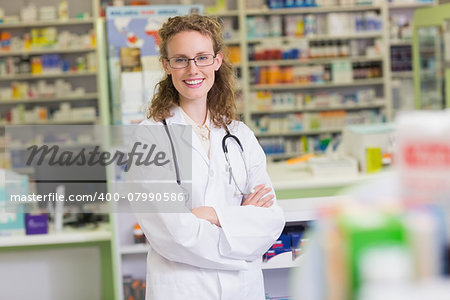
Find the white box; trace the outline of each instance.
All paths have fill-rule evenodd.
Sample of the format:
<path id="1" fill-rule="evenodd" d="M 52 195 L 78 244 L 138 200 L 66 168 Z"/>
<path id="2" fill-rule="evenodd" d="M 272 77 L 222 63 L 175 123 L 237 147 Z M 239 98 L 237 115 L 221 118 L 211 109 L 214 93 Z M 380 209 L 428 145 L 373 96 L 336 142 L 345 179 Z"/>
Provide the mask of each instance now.
<path id="1" fill-rule="evenodd" d="M 392 153 L 393 149 L 394 133 L 394 124 L 390 123 L 383 123 L 381 124 L 359 125 L 345 127 L 343 134 L 343 149 L 345 154 L 352 156 L 358 160 L 361 172 L 367 172 L 366 163 L 366 148 L 380 148 L 382 154 L 387 153 Z"/>

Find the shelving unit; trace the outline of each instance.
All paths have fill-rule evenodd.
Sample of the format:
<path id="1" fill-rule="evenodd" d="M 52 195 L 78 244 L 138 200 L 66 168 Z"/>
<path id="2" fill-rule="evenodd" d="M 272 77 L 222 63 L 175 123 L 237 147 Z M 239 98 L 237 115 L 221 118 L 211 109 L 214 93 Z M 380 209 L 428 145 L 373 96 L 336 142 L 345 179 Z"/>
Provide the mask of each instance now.
<path id="1" fill-rule="evenodd" d="M 57 78 L 62 78 L 81 77 L 96 76 L 98 72 L 90 71 L 83 71 L 81 72 L 67 72 L 63 73 L 63 72 L 59 73 L 55 72 L 56 73 L 42 74 L 26 74 L 10 75 L 4 76 L 0 78 L 0 81 L 26 80 L 36 79 Z"/>
<path id="2" fill-rule="evenodd" d="M 6 23 L 0 24 L 0 31 L 8 31 L 13 38 L 21 38 L 23 43 L 24 36 L 32 30 L 43 30 L 49 27 L 54 28 L 58 35 L 62 31 L 69 32 L 73 34 L 83 34 L 89 31 L 93 31 L 96 37 L 91 46 L 76 45 L 60 48 L 57 43 L 51 47 L 20 49 L 16 46 L 10 50 L 0 49 L 0 60 L 8 63 L 15 62 L 16 70 L 0 77 L 0 89 L 11 89 L 11 97 L 5 96 L 5 90 L 0 97 L 0 119 L 4 125 L 7 112 L 14 108 L 14 104 L 24 105 L 25 109 L 32 109 L 38 104 L 48 110 L 48 119 L 37 122 L 26 122 L 26 124 L 40 123 L 55 124 L 63 124 L 64 122 L 52 121 L 50 112 L 57 108 L 60 103 L 77 103 L 76 107 L 91 107 L 95 109 L 97 118 L 88 122 L 91 123 L 110 124 L 106 70 L 106 63 L 102 62 L 105 56 L 104 27 L 104 21 L 94 17 L 98 15 L 99 0 L 92 0 L 87 3 L 78 3 L 74 1 L 69 1 L 69 19 L 63 20 L 58 19 L 50 21 L 34 21 L 15 23 Z M 71 85 L 71 89 L 80 88 L 85 89 L 83 94 L 76 93 L 62 97 L 42 97 L 38 95 L 28 98 L 21 97 L 13 94 L 14 85 L 21 85 L 30 90 L 29 84 L 35 84 L 38 80 L 47 84 L 52 84 L 57 80 L 62 80 Z M 89 54 L 95 57 L 90 59 L 97 64 L 88 69 L 87 60 L 84 61 L 84 67 L 78 65 L 77 70 L 68 70 L 63 72 L 59 66 L 58 71 L 54 70 L 50 72 L 44 68 L 42 72 L 32 73 L 32 59 L 48 54 L 56 54 L 73 67 L 79 57 Z M 19 69 L 18 59 L 27 59 L 24 64 L 29 63 L 29 72 L 25 73 Z M 6 14 L 13 13 L 18 13 L 16 5 L 10 4 L 4 7 Z M 89 12 L 89 16 L 80 19 L 75 17 L 76 12 Z M 69 120 L 66 124 L 86 123 L 86 120 Z M 55 0 L 52 4 L 56 6 L 60 2 Z M 9 125 L 15 121 L 7 121 Z M 40 3 L 35 5 L 39 9 Z"/>
<path id="3" fill-rule="evenodd" d="M 121 247 L 120 250 L 121 255 L 134 254 L 138 254 L 147 253 L 149 249 L 149 245 L 145 244 L 134 244 L 132 245 L 126 245 Z"/>
<path id="4" fill-rule="evenodd" d="M 408 78 L 412 79 L 413 75 L 413 71 L 396 71 L 398 72 L 393 72 L 392 77 L 393 78 Z"/>
<path id="5" fill-rule="evenodd" d="M 0 52 L 0 57 L 21 56 L 25 56 L 43 54 L 70 54 L 89 52 L 96 51 L 96 49 L 94 48 L 87 48 L 82 47 L 82 48 L 59 49 L 55 48 L 47 49 L 25 50 L 9 51 L 4 51 Z M 22 28 L 26 28 L 28 26 L 26 26 Z M 21 27 L 17 27 L 15 28 L 19 28 Z"/>
<path id="6" fill-rule="evenodd" d="M 95 230 L 93 231 L 66 231 L 55 233 L 51 233 L 44 235 L 21 236 L 3 237 L 0 238 L 0 247 L 10 247 L 33 246 L 52 245 L 74 243 L 84 243 L 102 241 L 109 241 L 111 238 L 111 231 L 107 230 Z"/>
<path id="7" fill-rule="evenodd" d="M 0 139 L 1 151 L 5 151 L 7 141 L 1 137 L 5 134 L 5 125 L 36 125 L 109 124 L 110 117 L 106 65 L 105 59 L 106 55 L 104 20 L 98 18 L 99 0 L 80 1 L 68 0 L 69 20 L 38 21 L 0 24 L 0 32 L 9 32 L 12 38 L 11 49 L 0 48 Z M 4 268 L 0 275 L 5 287 L 3 294 L 6 298 L 17 298 L 17 292 L 23 288 L 23 282 L 26 282 L 26 288 L 20 297 L 31 298 L 36 296 L 48 299 L 103 299 L 108 300 L 117 299 L 116 291 L 115 250 L 113 246 L 114 234 L 111 229 L 111 223 L 92 230 L 65 230 L 42 235 L 34 235 L 6 237 L 0 236 L 1 265 L 10 265 L 12 268 Z M 63 120 L 50 118 L 32 122 L 26 119 L 21 122 L 13 120 L 6 122 L 8 111 L 20 105 L 29 111 L 37 107 L 47 107 L 50 116 L 52 111 L 57 109 L 61 103 L 70 103 L 71 107 L 90 107 L 96 110 L 95 118 L 79 118 L 75 116 Z M 88 45 L 81 43 L 56 43 L 52 46 L 38 47 L 33 48 L 31 41 L 31 30 L 47 30 L 48 26 L 56 29 L 57 35 L 63 31 L 79 36 L 90 31 L 95 35 L 95 42 Z M 56 93 L 8 93 L 3 89 L 12 88 L 13 84 L 30 85 L 40 82 L 54 83 L 57 79 L 71 84 L 73 92 Z M 37 56 L 55 54 L 70 64 L 69 68 L 57 67 L 50 71 L 31 72 L 31 60 Z M 37 9 L 46 5 L 58 6 L 59 0 L 47 1 L 7 1 L 1 4 L 6 16 L 18 15 L 23 5 L 34 4 Z M 73 70 L 77 63 L 77 57 L 89 55 L 96 64 L 95 68 L 80 67 Z M 29 68 L 17 68 L 16 72 L 11 72 L 9 67 L 5 67 L 6 62 L 16 64 L 18 60 L 29 61 Z M 19 168 L 14 171 L 28 175 L 32 180 L 36 173 L 34 168 Z M 79 13 L 83 13 L 84 17 L 79 19 L 75 16 Z M 25 276 L 15 276 L 19 269 Z M 84 93 L 74 90 L 77 88 L 84 88 Z M 30 34 L 30 40 L 25 39 L 25 34 Z"/>
<path id="8" fill-rule="evenodd" d="M 315 58 L 307 59 L 301 59 L 303 60 L 296 59 L 274 60 L 249 61 L 248 66 L 252 67 L 255 66 L 265 66 L 276 65 L 280 66 L 289 65 L 287 66 L 294 65 L 302 65 L 317 64 L 321 64 L 330 63 L 334 61 L 338 61 L 361 62 L 373 62 L 380 61 L 384 58 L 380 56 L 371 57 L 363 56 L 358 57 L 340 57 L 313 59 Z"/>
<path id="9" fill-rule="evenodd" d="M 413 43 L 409 40 L 390 40 L 390 44 L 391 48 L 393 46 L 411 46 L 412 44 Z"/>
<path id="10" fill-rule="evenodd" d="M 0 103 L 5 104 L 26 103 L 33 103 L 52 102 L 73 101 L 81 101 L 97 99 L 99 94 L 95 93 L 88 93 L 81 96 L 73 96 L 61 97 L 39 98 L 25 98 L 19 99 L 21 98 L 16 98 L 4 99 L 0 100 Z"/>
<path id="11" fill-rule="evenodd" d="M 85 24 L 92 24 L 95 20 L 94 18 L 90 18 L 78 19 L 73 18 L 73 19 L 62 20 L 48 21 L 41 21 L 25 22 L 21 22 L 16 24 L 12 24 L 4 23 L 0 24 L 0 30 L 13 28 L 34 27 L 58 26 L 69 26 Z"/>
<path id="12" fill-rule="evenodd" d="M 89 231 L 77 230 L 42 235 L 24 236 L 0 237 L 0 260 L 4 266 L 8 265 L 12 268 L 4 268 L 0 273 L 0 277 L 5 286 L 2 292 L 5 297 L 18 296 L 17 289 L 23 286 L 23 281 L 17 282 L 16 273 L 23 272 L 21 279 L 26 281 L 26 289 L 19 295 L 32 297 L 33 291 L 41 296 L 48 297 L 47 299 L 78 299 L 82 298 L 101 299 L 114 299 L 114 285 L 115 287 L 112 265 L 112 251 L 111 246 L 112 232 L 107 228 Z M 73 285 L 73 281 L 84 286 L 81 291 L 78 285 Z M 38 274 L 45 274 L 42 279 Z"/>
<path id="13" fill-rule="evenodd" d="M 97 124 L 99 123 L 99 119 L 72 119 L 70 120 L 49 120 L 43 121 L 27 122 L 7 123 L 3 123 L 2 126 L 11 125 L 66 125 L 87 124 Z"/>
<path id="14" fill-rule="evenodd" d="M 296 131 L 276 132 L 271 132 L 257 133 L 256 136 L 259 137 L 284 136 L 295 136 L 314 135 L 326 133 L 338 133 L 342 131 L 342 129 L 340 128 L 334 128 L 332 129 L 325 129 Z"/>
<path id="15" fill-rule="evenodd" d="M 371 85 L 383 85 L 385 80 L 381 79 L 354 80 L 356 81 L 341 83 L 328 83 L 306 84 L 263 84 L 253 85 L 249 88 L 252 90 L 300 90 L 304 89 L 308 90 L 313 89 L 332 88 L 345 87 L 364 86 Z"/>
<path id="16" fill-rule="evenodd" d="M 389 3 L 389 9 L 415 9 L 419 8 L 428 7 L 431 5 L 434 5 L 433 1 L 424 2 L 420 3 L 421 2 L 413 3 L 402 3 L 402 1 L 397 1 L 398 3 L 395 1 L 391 1 L 393 2 Z"/>
<path id="17" fill-rule="evenodd" d="M 262 264 L 262 269 L 265 270 L 284 269 L 288 269 L 292 268 L 297 267 L 301 264 L 301 257 L 297 258 L 297 259 L 290 262 L 281 262 L 271 261 Z M 274 260 L 277 258 L 275 257 L 271 259 Z"/>
<path id="18" fill-rule="evenodd" d="M 341 12 L 357 12 L 364 11 L 372 9 L 378 9 L 380 6 L 365 4 L 354 6 L 338 6 L 316 7 L 311 7 L 289 8 L 285 8 L 271 9 L 267 8 L 259 9 L 246 9 L 246 15 L 250 16 L 251 15 L 278 15 L 301 14 L 313 14 Z"/>
<path id="19" fill-rule="evenodd" d="M 133 230 L 136 220 L 135 216 L 130 212 L 131 210 L 129 204 L 125 201 L 120 201 L 113 204 L 113 211 L 117 212 L 112 215 L 114 227 L 115 237 L 113 241 L 116 251 L 115 255 L 116 281 L 116 300 L 124 300 L 123 278 L 126 276 L 131 276 L 136 279 L 146 280 L 146 256 L 149 249 L 149 244 L 134 244 Z M 113 176 L 114 170 L 110 170 L 111 174 L 110 177 Z"/>
<path id="20" fill-rule="evenodd" d="M 388 53 L 388 38 L 389 34 L 388 17 L 388 3 L 383 1 L 380 5 L 363 5 L 323 7 L 283 8 L 276 9 L 262 8 L 246 8 L 245 1 L 237 1 L 238 8 L 237 17 L 239 24 L 244 24 L 239 29 L 239 39 L 234 38 L 227 43 L 239 44 L 242 58 L 250 57 L 255 46 L 261 44 L 278 44 L 285 45 L 302 43 L 306 44 L 327 42 L 340 43 L 365 43 L 369 45 L 377 40 L 381 41 L 377 47 L 383 48 L 378 54 L 358 55 L 343 57 L 330 57 L 291 59 L 243 60 L 240 66 L 241 82 L 245 83 L 241 90 L 244 101 L 242 113 L 243 120 L 252 128 L 260 139 L 270 136 L 280 135 L 284 138 L 306 136 L 316 137 L 323 133 L 335 135 L 339 135 L 342 129 L 332 130 L 302 131 L 275 133 L 261 133 L 255 123 L 263 116 L 298 114 L 326 112 L 331 112 L 335 109 L 345 111 L 378 113 L 382 114 L 384 119 L 390 120 L 392 116 L 391 108 L 390 77 L 390 67 Z M 247 33 L 249 29 L 247 21 L 249 17 L 261 17 L 268 18 L 274 16 L 282 18 L 286 16 L 308 16 L 312 15 L 320 17 L 332 13 L 363 14 L 367 12 L 373 12 L 379 15 L 382 25 L 381 30 L 343 34 L 315 34 L 296 37 L 283 35 L 279 36 L 249 37 Z M 381 78 L 356 79 L 345 82 L 294 83 L 260 84 L 252 84 L 252 73 L 255 68 L 319 66 L 329 65 L 340 62 L 352 65 L 362 64 L 379 64 L 381 71 Z M 312 108 L 290 108 L 282 109 L 268 108 L 262 111 L 251 104 L 255 99 L 254 93 L 269 91 L 274 97 L 283 93 L 294 93 L 315 94 L 330 91 L 346 94 L 359 91 L 372 88 L 375 92 L 375 98 L 373 102 L 357 106 L 335 105 L 331 108 L 318 109 Z M 286 149 L 284 153 L 267 153 L 269 158 L 283 158 L 302 154 L 302 151 L 291 151 Z M 236 17 L 235 12 L 231 14 L 216 14 L 222 17 L 231 16 Z M 285 19 L 281 24 L 285 25 Z"/>
<path id="21" fill-rule="evenodd" d="M 384 102 L 382 101 L 376 101 L 372 104 L 365 104 L 367 105 L 359 104 L 357 105 L 353 104 L 337 106 L 314 107 L 308 107 L 296 109 L 282 110 L 252 110 L 252 115 L 277 114 L 293 113 L 302 112 L 310 112 L 323 111 L 346 110 L 353 110 L 370 109 L 382 107 L 384 106 Z"/>
<path id="22" fill-rule="evenodd" d="M 398 110 L 405 110 L 414 109 L 413 79 L 412 64 L 412 23 L 414 12 L 418 9 L 437 5 L 437 0 L 419 2 L 413 3 L 409 1 L 393 0 L 388 4 L 389 12 L 389 21 L 391 26 L 389 39 L 391 62 L 391 77 L 393 81 L 392 86 L 392 108 L 394 116 Z"/>

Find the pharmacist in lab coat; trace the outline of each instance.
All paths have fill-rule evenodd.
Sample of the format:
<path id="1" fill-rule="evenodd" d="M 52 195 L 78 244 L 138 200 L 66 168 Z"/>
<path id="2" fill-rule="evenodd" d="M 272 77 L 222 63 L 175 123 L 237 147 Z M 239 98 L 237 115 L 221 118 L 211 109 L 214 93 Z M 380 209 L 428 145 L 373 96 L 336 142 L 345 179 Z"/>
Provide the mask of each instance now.
<path id="1" fill-rule="evenodd" d="M 151 128 L 157 126 L 170 128 L 174 125 L 185 125 L 191 136 L 189 160 L 192 156 L 192 187 L 189 203 L 185 204 L 184 211 L 168 212 L 161 210 L 157 212 L 147 212 L 145 206 L 151 203 L 134 201 L 132 207 L 150 244 L 147 260 L 147 300 L 194 300 L 230 299 L 261 300 L 265 299 L 261 261 L 262 256 L 279 236 L 285 224 L 283 213 L 278 205 L 266 169 L 265 155 L 254 134 L 246 125 L 233 119 L 235 113 L 233 74 L 231 65 L 224 53 L 224 44 L 220 25 L 214 18 L 196 15 L 169 18 L 159 31 L 161 59 L 166 75 L 159 83 L 148 112 L 148 119 L 139 126 L 139 139 L 146 143 L 167 144 L 170 163 L 167 168 L 153 165 L 139 169 L 142 177 L 165 174 L 175 182 L 175 166 L 168 135 L 153 135 Z M 188 143 L 172 131 L 173 147 L 177 156 L 177 163 L 182 179 L 186 160 L 182 156 L 186 151 L 179 151 L 178 145 Z M 222 141 L 226 134 L 226 128 L 241 141 L 244 150 L 243 157 L 236 141 L 232 137 L 227 139 L 231 172 L 222 147 Z M 154 192 L 163 184 L 149 188 Z"/>

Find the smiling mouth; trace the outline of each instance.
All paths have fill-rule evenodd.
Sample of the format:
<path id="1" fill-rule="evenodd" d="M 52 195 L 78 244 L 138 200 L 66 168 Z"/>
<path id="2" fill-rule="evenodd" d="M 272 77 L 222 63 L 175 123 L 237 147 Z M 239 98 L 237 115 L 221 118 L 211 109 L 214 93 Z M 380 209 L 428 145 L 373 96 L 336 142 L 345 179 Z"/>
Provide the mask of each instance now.
<path id="1" fill-rule="evenodd" d="M 201 85 L 205 79 L 197 79 L 195 80 L 184 80 L 184 84 L 185 82 L 188 86 L 192 86 L 193 87 Z"/>

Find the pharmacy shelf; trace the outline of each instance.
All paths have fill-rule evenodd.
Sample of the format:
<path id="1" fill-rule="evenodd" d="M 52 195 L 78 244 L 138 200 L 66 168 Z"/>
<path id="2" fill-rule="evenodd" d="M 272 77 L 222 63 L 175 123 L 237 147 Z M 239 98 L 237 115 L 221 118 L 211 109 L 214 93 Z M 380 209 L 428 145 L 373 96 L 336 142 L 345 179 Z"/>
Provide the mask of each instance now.
<path id="1" fill-rule="evenodd" d="M 28 112 L 41 105 L 50 110 L 67 101 L 73 101 L 84 100 L 84 102 L 76 102 L 75 106 L 95 109 L 99 116 L 88 116 L 94 120 L 79 120 L 47 121 L 38 124 L 47 124 L 59 126 L 63 124 L 90 124 L 94 123 L 109 124 L 109 90 L 107 84 L 106 39 L 102 38 L 106 36 L 106 27 L 103 20 L 99 16 L 100 0 L 69 1 L 69 14 L 74 17 L 80 12 L 87 14 L 93 17 L 78 19 L 26 22 L 0 24 L 0 31 L 10 31 L 14 38 L 24 41 L 23 33 L 28 32 L 34 28 L 41 29 L 48 27 L 55 27 L 57 31 L 66 30 L 81 37 L 89 32 L 96 37 L 94 46 L 89 39 L 89 45 L 82 43 L 77 43 L 73 45 L 63 45 L 59 43 L 46 47 L 30 47 L 20 46 L 16 47 L 12 44 L 9 51 L 1 48 L 0 59 L 14 58 L 14 64 L 19 65 L 20 61 L 15 62 L 16 58 L 23 58 L 47 54 L 58 54 L 73 65 L 77 56 L 84 56 L 89 54 L 91 59 L 98 64 L 96 73 L 87 72 L 83 73 L 45 74 L 33 76 L 29 74 L 17 74 L 13 76 L 5 76 L 5 71 L 1 76 L 0 84 L 4 88 L 11 89 L 10 95 L 2 97 L 0 101 L 0 127 L 6 127 L 0 129 L 0 140 L 5 140 L 4 135 L 10 124 L 6 124 L 6 116 L 11 114 L 16 104 L 26 104 Z M 97 266 L 91 267 L 87 270 L 95 270 L 95 285 L 100 282 L 100 286 L 87 286 L 94 294 L 101 295 L 104 299 L 119 300 L 116 295 L 116 267 L 113 262 L 113 256 L 116 252 L 113 235 L 109 226 L 88 230 L 64 228 L 62 232 L 52 232 L 50 222 L 50 233 L 43 235 L 0 237 L 0 248 L 4 251 L 16 251 L 23 252 L 25 257 L 32 263 L 40 262 L 39 258 L 44 255 L 47 249 L 54 251 L 57 257 L 69 247 L 87 247 L 102 258 Z M 48 81 L 51 86 L 54 80 L 60 78 L 72 86 L 72 91 L 79 87 L 90 93 L 84 93 L 66 92 L 59 97 L 43 95 L 35 99 L 11 99 L 14 94 L 9 84 L 15 80 L 30 84 L 36 83 L 36 78 Z M 24 5 L 13 0 L 11 1 L 1 1 L 5 15 L 19 15 Z M 44 5 L 50 5 L 57 9 L 59 1 L 34 1 L 38 10 Z M 59 276 L 64 277 L 73 270 L 67 270 L 63 272 L 50 272 L 52 276 Z M 53 292 L 52 287 L 45 287 L 38 289 L 46 294 Z M 21 260 L 13 259 L 12 266 L 20 265 Z M 86 266 L 80 263 L 78 273 L 82 273 Z M 18 281 L 11 289 L 20 289 L 21 285 Z M 30 173 L 32 169 L 23 169 L 21 171 Z M 81 118 L 89 118 L 81 114 Z M 27 122 L 24 127 L 32 122 Z"/>
<path id="2" fill-rule="evenodd" d="M 238 17 L 239 15 L 239 11 L 237 10 L 230 10 L 228 11 L 223 11 L 210 13 L 206 13 L 209 15 L 207 16 L 220 17 Z"/>
<path id="3" fill-rule="evenodd" d="M 26 125 L 43 125 L 41 124 L 50 125 L 67 125 L 86 124 L 96 124 L 100 121 L 96 118 L 94 119 L 83 119 L 63 120 L 50 120 L 39 122 L 33 122 L 25 124 Z"/>
<path id="4" fill-rule="evenodd" d="M 414 9 L 432 6 L 436 5 L 435 4 L 434 2 L 429 2 L 431 3 L 389 3 L 388 7 L 390 8 L 388 9 Z"/>
<path id="5" fill-rule="evenodd" d="M 25 98 L 18 99 L 14 98 L 6 99 L 0 99 L 0 105 L 3 104 L 10 104 L 31 103 L 40 103 L 53 102 L 74 101 L 78 101 L 95 100 L 99 97 L 97 93 L 89 93 L 82 95 L 78 96 L 58 97 L 33 98 L 29 98 L 23 99 Z"/>
<path id="6" fill-rule="evenodd" d="M 278 15 L 301 14 L 311 14 L 318 13 L 316 14 L 339 12 L 353 12 L 373 10 L 381 10 L 381 6 L 367 5 L 358 5 L 354 6 L 338 6 L 316 7 L 305 7 L 270 9 L 269 8 L 263 9 L 254 9 L 246 10 L 246 16 L 257 15 Z"/>
<path id="7" fill-rule="evenodd" d="M 413 71 L 392 71 L 391 73 L 391 77 L 394 78 L 403 78 L 408 79 L 413 78 Z"/>
<path id="8" fill-rule="evenodd" d="M 412 45 L 412 41 L 410 40 L 391 40 L 390 43 L 391 48 L 393 46 L 410 46 Z"/>
<path id="9" fill-rule="evenodd" d="M 279 258 L 277 257 L 284 254 L 278 254 L 272 258 L 267 262 L 263 262 L 261 266 L 262 270 L 279 269 L 286 269 L 290 268 L 297 267 L 301 264 L 301 257 L 299 257 L 295 260 L 291 261 L 277 261 L 275 260 Z M 291 252 L 286 252 L 286 255 L 292 256 Z"/>
<path id="10" fill-rule="evenodd" d="M 344 83 L 329 83 L 307 84 L 267 84 L 251 85 L 249 90 L 291 90 L 318 89 L 325 88 L 344 87 L 348 87 L 376 85 L 380 85 L 384 84 L 383 78 L 378 78 L 374 79 L 356 80 L 355 81 Z"/>
<path id="11" fill-rule="evenodd" d="M 386 106 L 384 100 L 378 100 L 373 103 L 367 104 L 361 105 L 363 104 L 357 105 L 357 104 L 333 106 L 321 107 L 314 107 L 296 108 L 280 110 L 276 109 L 264 110 L 256 110 L 251 112 L 252 115 L 275 114 L 284 114 L 293 113 L 310 112 L 323 111 L 346 110 L 352 110 L 373 109 L 382 107 Z"/>
<path id="12" fill-rule="evenodd" d="M 326 129 L 308 130 L 296 131 L 276 132 L 271 132 L 257 133 L 257 131 L 255 131 L 255 136 L 259 138 L 265 137 L 284 136 L 296 136 L 315 135 L 327 133 L 338 133 L 342 132 L 343 128 L 333 128 L 331 129 Z"/>
<path id="13" fill-rule="evenodd" d="M 45 143 L 45 145 L 49 147 L 56 146 L 57 146 L 62 149 L 75 148 L 90 147 L 97 146 L 100 144 L 98 143 L 94 143 L 94 141 L 93 141 L 89 143 L 81 143 L 75 142 L 69 141 L 71 142 L 60 141 L 62 142 L 54 143 Z M 16 145 L 18 144 L 10 145 L 6 145 L 5 147 L 7 151 L 21 150 L 25 150 L 29 148 L 28 147 L 36 145 L 39 146 L 39 144 L 38 144 L 30 143 L 32 144 L 24 145 Z M 20 169 L 15 169 L 12 171 L 16 171 L 22 169 L 24 168 L 18 168 Z"/>
<path id="14" fill-rule="evenodd" d="M 34 27 L 57 26 L 67 26 L 78 25 L 87 24 L 92 25 L 95 19 L 91 18 L 86 18 L 88 19 L 71 19 L 65 20 L 43 21 L 22 22 L 18 23 L 6 23 L 0 24 L 0 31 L 1 29 L 20 28 Z"/>
<path id="15" fill-rule="evenodd" d="M 343 187 L 352 186 L 383 178 L 392 177 L 396 173 L 392 171 L 385 171 L 368 174 L 364 173 L 354 174 L 350 174 L 341 172 L 326 176 L 312 176 L 309 170 L 305 168 L 304 164 L 287 165 L 284 161 L 279 163 L 271 163 L 267 164 L 268 173 L 272 181 L 273 188 L 276 190 L 291 190 L 314 189 L 319 189 L 327 187 Z M 288 200 L 279 200 L 278 203 L 285 213 L 285 218 L 287 222 L 292 221 L 306 221 L 316 219 L 317 208 L 324 207 L 328 204 L 337 203 L 338 199 L 346 200 L 345 196 L 335 196 L 333 197 L 317 197 Z"/>
<path id="16" fill-rule="evenodd" d="M 231 39 L 225 39 L 224 42 L 226 45 L 237 45 L 241 43 L 241 40 L 238 38 L 233 38 Z"/>
<path id="17" fill-rule="evenodd" d="M 278 37 L 272 37 L 252 38 L 248 38 L 246 42 L 250 43 L 271 42 L 269 41 L 278 42 L 291 42 L 293 43 L 298 42 L 299 39 L 304 39 L 310 41 L 333 40 L 346 40 L 367 39 L 380 38 L 384 35 L 382 31 L 374 31 L 372 32 L 356 33 L 349 35 L 315 35 L 299 37 L 282 36 Z"/>
<path id="18" fill-rule="evenodd" d="M 111 238 L 111 231 L 107 230 L 96 230 L 92 231 L 64 231 L 47 234 L 35 235 L 12 236 L 6 237 L 0 237 L 0 247 L 34 246 L 41 245 L 51 245 L 60 244 L 83 243 L 101 241 L 109 241 Z"/>
<path id="19" fill-rule="evenodd" d="M 148 244 L 136 244 L 132 245 L 125 245 L 120 247 L 120 252 L 122 255 L 131 254 L 136 254 L 147 253 L 150 248 Z"/>
<path id="20" fill-rule="evenodd" d="M 0 124 L 0 128 L 2 125 L 3 127 L 11 125 L 11 126 L 24 125 L 67 125 L 88 124 L 95 124 L 99 123 L 99 121 L 96 117 L 96 119 L 84 119 L 64 120 L 48 120 L 32 122 L 14 123 L 4 123 Z"/>
<path id="21" fill-rule="evenodd" d="M 335 61 L 361 62 L 375 62 L 382 61 L 384 57 L 378 56 L 374 57 L 360 56 L 354 57 L 336 57 L 322 58 L 300 59 L 296 59 L 274 60 L 269 60 L 251 61 L 247 64 L 251 67 L 258 66 L 269 66 L 274 65 L 278 66 L 295 65 L 303 65 L 318 64 L 322 64 L 331 63 Z"/>
<path id="22" fill-rule="evenodd" d="M 97 50 L 94 48 L 76 48 L 62 49 L 52 48 L 50 49 L 37 49 L 33 50 L 11 51 L 1 51 L 0 53 L 0 57 L 9 56 L 25 56 L 43 54 L 48 54 L 55 53 L 62 54 L 75 53 L 79 53 L 92 52 Z"/>
<path id="23" fill-rule="evenodd" d="M 299 152 L 294 152 L 292 153 L 282 153 L 266 154 L 266 157 L 273 160 L 280 159 L 288 159 L 294 157 L 300 156 L 302 154 Z"/>
<path id="24" fill-rule="evenodd" d="M 16 172 L 20 174 L 25 174 L 29 175 L 34 174 L 35 170 L 33 167 L 14 167 L 13 166 L 12 171 Z M 7 150 L 6 148 L 5 150 Z"/>
<path id="25" fill-rule="evenodd" d="M 7 75 L 0 77 L 0 81 L 21 80 L 39 79 L 54 78 L 69 78 L 76 77 L 95 76 L 97 75 L 97 71 L 86 71 L 82 72 L 60 72 L 44 74 L 27 74 Z"/>

